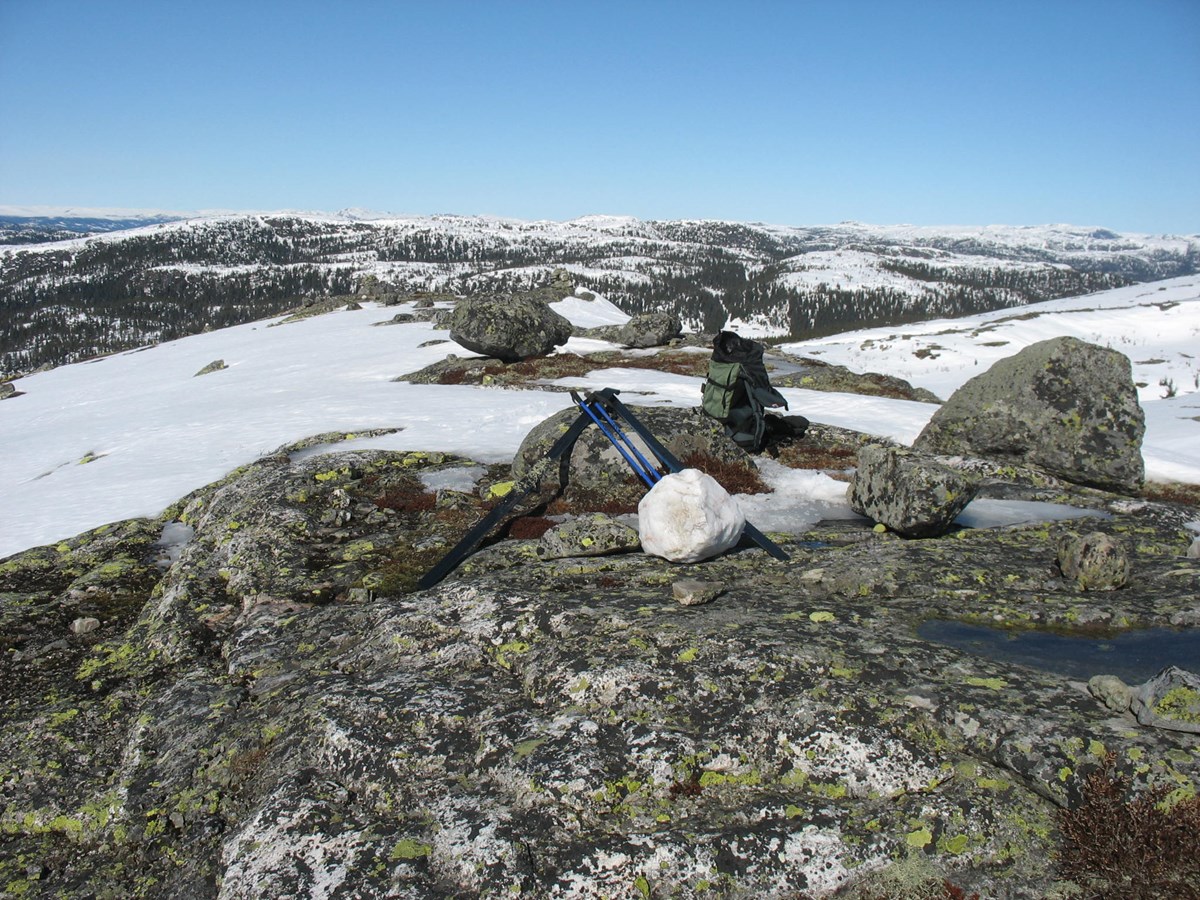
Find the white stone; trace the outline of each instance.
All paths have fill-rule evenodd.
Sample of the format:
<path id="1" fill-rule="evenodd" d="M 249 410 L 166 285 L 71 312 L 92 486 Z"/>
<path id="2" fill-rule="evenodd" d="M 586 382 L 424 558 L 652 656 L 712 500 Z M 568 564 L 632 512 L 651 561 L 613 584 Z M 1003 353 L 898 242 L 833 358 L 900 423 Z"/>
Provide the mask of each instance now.
<path id="1" fill-rule="evenodd" d="M 98 629 L 101 624 L 99 620 L 93 617 L 82 617 L 76 619 L 71 623 L 70 630 L 77 635 L 87 634 Z"/>
<path id="2" fill-rule="evenodd" d="M 697 562 L 722 553 L 734 547 L 740 540 L 745 523 L 745 519 L 736 501 L 711 477 L 696 469 L 685 469 L 680 472 L 665 476 L 643 497 L 638 508 L 639 535 L 644 552 L 676 562 Z"/>

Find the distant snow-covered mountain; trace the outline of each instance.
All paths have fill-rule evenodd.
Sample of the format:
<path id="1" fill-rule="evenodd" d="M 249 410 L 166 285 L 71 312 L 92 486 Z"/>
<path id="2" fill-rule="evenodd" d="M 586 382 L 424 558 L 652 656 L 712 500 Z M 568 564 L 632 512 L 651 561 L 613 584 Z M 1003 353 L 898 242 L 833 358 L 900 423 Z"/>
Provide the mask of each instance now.
<path id="1" fill-rule="evenodd" d="M 729 326 L 758 337 L 806 337 L 865 327 L 996 310 L 1138 282 L 1191 274 L 1200 266 L 1200 236 L 1139 235 L 1066 225 L 957 227 L 878 226 L 855 223 L 804 227 L 701 220 L 648 221 L 616 216 L 589 216 L 563 223 L 476 216 L 399 216 L 348 209 L 338 213 L 222 213 L 187 218 L 86 216 L 80 210 L 24 219 L 54 230 L 54 240 L 0 246 L 0 377 L 261 318 L 310 298 L 354 294 L 368 275 L 386 292 L 440 291 L 458 294 L 518 291 L 547 283 L 556 269 L 566 269 L 576 283 L 608 296 L 629 314 L 661 309 L 678 315 L 690 330 L 713 331 Z M 88 221 L 128 227 L 85 234 Z"/>
<path id="2" fill-rule="evenodd" d="M 146 210 L 76 207 L 45 207 L 0 205 L 0 244 L 30 244 L 66 240 L 76 237 L 139 228 L 147 225 L 189 218 L 189 214 Z"/>

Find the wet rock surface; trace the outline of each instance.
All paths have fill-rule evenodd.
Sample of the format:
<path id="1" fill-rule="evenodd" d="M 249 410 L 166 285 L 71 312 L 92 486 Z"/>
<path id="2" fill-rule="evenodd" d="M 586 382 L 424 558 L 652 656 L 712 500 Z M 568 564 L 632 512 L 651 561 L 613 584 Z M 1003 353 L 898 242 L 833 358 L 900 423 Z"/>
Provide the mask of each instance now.
<path id="1" fill-rule="evenodd" d="M 1111 752 L 1135 790 L 1166 783 L 1182 797 L 1200 786 L 1200 736 L 1139 724 L 1131 711 L 1108 707 L 1077 681 L 964 653 L 917 636 L 922 620 L 943 618 L 1018 628 L 1161 627 L 1194 609 L 1200 565 L 1186 555 L 1197 510 L 976 471 L 987 494 L 1076 504 L 1111 518 L 954 532 L 920 541 L 872 532 L 870 522 L 826 522 L 804 535 L 773 535 L 792 556 L 786 563 L 747 548 L 696 565 L 674 565 L 640 553 L 541 559 L 537 539 L 493 542 L 433 590 L 413 592 L 414 581 L 483 514 L 488 484 L 511 477 L 502 466 L 489 469 L 478 494 L 426 491 L 419 475 L 468 463 L 442 454 L 369 451 L 309 456 L 280 451 L 183 500 L 159 521 L 129 521 L 1 561 L 0 891 L 30 896 L 685 897 L 818 897 L 912 864 L 982 896 L 1048 896 L 1055 891 L 1056 810 L 1078 802 L 1083 780 Z M 1087 593 L 1059 573 L 1060 540 L 1099 531 L 1128 544 L 1131 577 L 1120 590 Z M 158 546 L 165 525 L 179 518 L 193 530 L 171 562 Z M 722 588 L 700 605 L 681 605 L 676 585 L 689 579 Z M 1195 711 L 1170 689 L 1150 699 L 1161 711 Z M 71 623 L 88 616 L 101 626 L 73 634 Z"/>

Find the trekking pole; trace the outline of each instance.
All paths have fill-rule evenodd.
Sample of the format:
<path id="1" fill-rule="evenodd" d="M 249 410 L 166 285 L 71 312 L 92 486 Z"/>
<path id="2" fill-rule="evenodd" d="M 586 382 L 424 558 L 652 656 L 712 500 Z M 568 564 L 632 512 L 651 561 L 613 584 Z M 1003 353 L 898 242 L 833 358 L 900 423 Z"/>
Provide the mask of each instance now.
<path id="1" fill-rule="evenodd" d="M 555 442 L 542 460 L 486 515 L 430 570 L 418 580 L 417 585 L 421 590 L 433 587 L 446 577 L 522 499 L 534 491 L 545 474 L 541 467 L 550 465 L 570 453 L 578 437 L 594 419 L 581 414 Z"/>
<path id="2" fill-rule="evenodd" d="M 592 401 L 590 396 L 586 399 L 581 398 L 577 393 L 571 392 L 572 398 L 597 426 L 634 470 L 649 487 L 653 487 L 656 481 L 657 472 L 646 464 L 646 468 L 642 468 L 613 433 L 590 406 Z M 611 418 L 604 416 L 611 423 Z M 641 459 L 641 453 L 637 454 Z M 641 462 L 645 463 L 644 457 Z M 653 475 L 649 474 L 653 471 Z"/>
<path id="3" fill-rule="evenodd" d="M 657 465 L 649 462 L 640 451 L 633 440 L 628 437 L 612 417 L 600 398 L 593 394 L 589 394 L 587 398 L 589 402 L 594 403 L 612 430 L 628 447 L 637 458 L 640 463 L 651 476 L 655 484 L 663 477 L 658 471 Z"/>

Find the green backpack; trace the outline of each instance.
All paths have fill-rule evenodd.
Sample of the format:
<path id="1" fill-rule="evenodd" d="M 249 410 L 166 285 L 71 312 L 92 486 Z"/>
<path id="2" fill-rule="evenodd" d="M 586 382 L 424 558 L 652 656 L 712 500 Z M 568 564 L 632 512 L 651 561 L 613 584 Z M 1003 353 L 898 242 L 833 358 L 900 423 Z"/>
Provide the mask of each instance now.
<path id="1" fill-rule="evenodd" d="M 764 348 L 762 344 L 743 338 L 733 332 L 723 331 L 713 340 L 714 351 L 709 363 L 707 378 L 702 390 L 702 408 L 705 413 L 723 424 L 726 434 L 743 448 L 754 451 L 762 450 L 767 430 L 766 408 L 788 407 L 786 399 L 771 386 L 763 360 Z"/>

